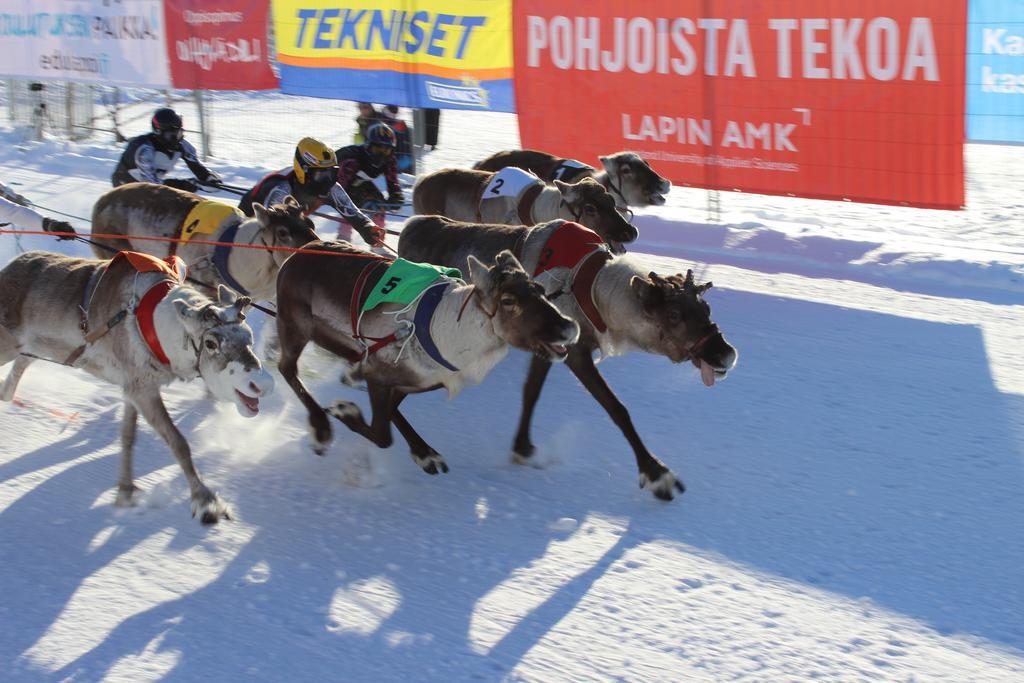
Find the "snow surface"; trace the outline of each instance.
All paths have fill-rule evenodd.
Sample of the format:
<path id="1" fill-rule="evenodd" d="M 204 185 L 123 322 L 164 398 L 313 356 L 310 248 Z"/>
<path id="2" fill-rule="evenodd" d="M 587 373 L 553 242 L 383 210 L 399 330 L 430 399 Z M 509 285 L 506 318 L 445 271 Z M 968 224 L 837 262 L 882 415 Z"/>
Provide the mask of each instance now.
<path id="1" fill-rule="evenodd" d="M 141 505 L 128 511 L 113 507 L 121 408 L 117 391 L 80 372 L 38 362 L 25 374 L 16 405 L 0 404 L 0 680 L 535 681 L 1024 680 L 1024 357 L 1024 183 L 1019 170 L 1024 148 L 970 145 L 968 210 L 943 212 L 722 193 L 722 223 L 708 222 L 703 191 L 674 188 L 665 207 L 638 213 L 639 251 L 660 271 L 694 268 L 716 283 L 708 296 L 718 323 L 740 351 L 739 365 L 726 381 L 706 390 L 692 367 L 639 353 L 606 361 L 600 369 L 627 405 L 645 442 L 687 483 L 688 492 L 668 505 L 638 489 L 634 458 L 617 428 L 563 367 L 551 373 L 534 423 L 545 469 L 514 466 L 508 458 L 527 357 L 514 352 L 485 382 L 449 402 L 438 393 L 409 398 L 406 415 L 452 466 L 450 474 L 430 478 L 411 462 L 403 444 L 382 452 L 335 424 L 335 443 L 323 459 L 307 448 L 304 410 L 282 381 L 254 421 L 207 400 L 201 384 L 174 384 L 164 392 L 169 409 L 191 443 L 202 474 L 233 508 L 236 519 L 207 530 L 188 517 L 187 485 L 163 442 L 143 427 L 135 450 Z M 313 133 L 340 145 L 351 136 L 351 104 L 236 94 L 214 100 L 215 168 L 240 185 L 288 162 L 295 137 Z M 107 185 L 119 149 L 110 140 L 23 142 L 23 131 L 0 127 L 0 179 L 42 206 L 85 217 Z M 445 111 L 439 148 L 424 160 L 427 169 L 466 164 L 519 142 L 513 116 Z M 320 400 L 366 397 L 337 383 L 337 368 L 320 353 L 304 356 L 305 372 Z M 84 245 L 2 236 L 3 263 L 24 247 L 87 255 Z"/>

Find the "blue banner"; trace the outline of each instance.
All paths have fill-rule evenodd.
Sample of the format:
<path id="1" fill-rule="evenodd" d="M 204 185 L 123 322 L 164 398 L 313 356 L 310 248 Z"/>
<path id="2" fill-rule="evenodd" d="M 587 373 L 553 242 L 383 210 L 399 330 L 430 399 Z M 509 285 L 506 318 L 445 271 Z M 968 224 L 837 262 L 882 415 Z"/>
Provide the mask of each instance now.
<path id="1" fill-rule="evenodd" d="M 967 138 L 974 141 L 1011 142 L 1024 143 L 1024 0 L 971 0 L 969 14 L 967 78 Z"/>

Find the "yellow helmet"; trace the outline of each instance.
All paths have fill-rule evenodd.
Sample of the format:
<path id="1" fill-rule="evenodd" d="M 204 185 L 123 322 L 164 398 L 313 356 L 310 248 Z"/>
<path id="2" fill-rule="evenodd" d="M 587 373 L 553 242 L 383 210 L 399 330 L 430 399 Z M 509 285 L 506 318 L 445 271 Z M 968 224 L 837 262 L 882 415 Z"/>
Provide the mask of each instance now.
<path id="1" fill-rule="evenodd" d="M 297 180 L 302 184 L 306 185 L 309 171 L 319 169 L 336 169 L 337 163 L 335 152 L 320 140 L 310 137 L 305 137 L 297 145 L 293 164 Z"/>

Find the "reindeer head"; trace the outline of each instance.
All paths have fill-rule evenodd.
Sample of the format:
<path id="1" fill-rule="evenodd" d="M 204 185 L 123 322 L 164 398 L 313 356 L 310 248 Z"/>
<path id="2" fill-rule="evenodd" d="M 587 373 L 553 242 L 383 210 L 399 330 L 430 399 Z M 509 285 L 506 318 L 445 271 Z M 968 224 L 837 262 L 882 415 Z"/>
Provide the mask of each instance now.
<path id="1" fill-rule="evenodd" d="M 607 156 L 599 156 L 600 160 L 611 181 L 621 194 L 626 205 L 635 206 L 664 205 L 666 200 L 664 196 L 671 189 L 671 182 L 655 172 L 647 162 L 634 152 L 623 151 Z"/>
<path id="2" fill-rule="evenodd" d="M 318 239 L 312 221 L 303 214 L 302 208 L 296 199 L 289 194 L 282 203 L 266 207 L 258 203 L 253 204 L 254 214 L 259 223 L 264 241 L 270 246 L 298 248 Z M 292 253 L 287 251 L 274 251 L 273 255 L 278 267 Z"/>
<path id="3" fill-rule="evenodd" d="M 568 184 L 555 179 L 554 183 L 562 195 L 562 200 L 569 208 L 570 212 L 578 222 L 596 232 L 610 246 L 613 253 L 621 253 L 625 251 L 622 245 L 636 240 L 639 232 L 616 208 L 614 197 L 599 183 L 591 178 L 585 178 L 576 183 Z"/>
<path id="4" fill-rule="evenodd" d="M 222 285 L 218 288 L 219 306 L 212 301 L 203 305 L 193 305 L 183 300 L 174 300 L 174 306 L 183 323 L 189 342 L 196 353 L 199 372 L 211 392 L 217 399 L 234 403 L 240 414 L 249 418 L 259 413 L 259 398 L 273 391 L 273 379 L 262 367 L 252 348 L 253 338 L 251 328 L 244 322 L 245 314 L 251 303 L 248 297 L 235 295 L 230 289 Z"/>
<path id="5" fill-rule="evenodd" d="M 543 287 L 532 280 L 512 253 L 507 249 L 497 254 L 494 266 L 489 267 L 473 256 L 469 255 L 469 276 L 487 313 L 493 316 L 493 324 L 496 334 L 507 343 L 517 348 L 528 351 L 548 360 L 563 361 L 568 353 L 567 347 L 578 340 L 579 327 L 575 321 L 561 314 L 546 296 Z"/>
<path id="6" fill-rule="evenodd" d="M 700 369 L 702 379 L 707 386 L 712 386 L 716 378 L 721 380 L 736 364 L 737 350 L 729 344 L 711 318 L 710 306 L 704 301 L 703 294 L 712 287 L 712 283 L 696 284 L 692 270 L 688 270 L 685 277 L 679 274 L 662 277 L 652 271 L 647 278 L 632 276 L 630 286 L 639 306 L 645 324 L 637 330 L 638 342 L 645 350 L 667 356 L 674 362 L 689 360 Z"/>

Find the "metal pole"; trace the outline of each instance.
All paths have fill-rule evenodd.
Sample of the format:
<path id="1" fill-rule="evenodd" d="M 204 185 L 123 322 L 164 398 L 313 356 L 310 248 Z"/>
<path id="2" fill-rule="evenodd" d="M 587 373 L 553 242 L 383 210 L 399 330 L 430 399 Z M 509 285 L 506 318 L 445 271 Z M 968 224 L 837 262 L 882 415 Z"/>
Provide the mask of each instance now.
<path id="1" fill-rule="evenodd" d="M 199 118 L 200 130 L 200 137 L 202 152 L 202 157 L 204 161 L 212 156 L 210 128 L 209 124 L 208 113 L 205 108 L 203 90 L 194 90 L 193 92 Z"/>

